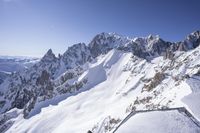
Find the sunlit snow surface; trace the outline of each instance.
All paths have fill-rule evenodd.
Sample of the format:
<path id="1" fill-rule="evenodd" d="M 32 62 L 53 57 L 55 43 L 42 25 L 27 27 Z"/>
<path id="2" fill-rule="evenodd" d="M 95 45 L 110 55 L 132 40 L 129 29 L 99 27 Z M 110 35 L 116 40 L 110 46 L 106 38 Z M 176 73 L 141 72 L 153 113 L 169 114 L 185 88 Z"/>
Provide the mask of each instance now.
<path id="1" fill-rule="evenodd" d="M 125 97 L 121 95 L 117 95 L 116 92 L 124 87 L 125 83 L 125 79 L 129 77 L 130 72 L 123 72 L 124 64 L 127 64 L 132 56 L 132 53 L 123 53 L 118 51 L 112 50 L 111 52 L 101 58 L 99 58 L 97 62 L 93 64 L 91 64 L 89 70 L 83 75 L 88 77 L 88 86 L 96 86 L 90 89 L 75 96 L 68 97 L 66 100 L 61 101 L 58 105 L 54 106 L 50 106 L 42 109 L 40 113 L 35 115 L 28 119 L 23 119 L 22 115 L 17 118 L 15 124 L 6 132 L 56 132 L 60 133 L 64 132 L 75 133 L 86 132 L 90 129 L 97 123 L 109 115 L 116 116 L 123 115 L 127 106 L 129 105 L 133 95 L 137 95 L 137 93 L 132 93 L 132 95 L 128 95 Z M 111 69 L 108 69 L 110 65 Z M 110 60 L 107 59 L 110 58 Z"/>
<path id="2" fill-rule="evenodd" d="M 172 78 L 172 76 L 177 76 L 180 72 L 192 75 L 196 70 L 191 70 L 183 65 L 177 69 L 169 70 L 171 71 L 166 70 L 167 76 L 154 90 L 158 91 L 159 95 L 154 97 L 153 91 L 141 93 L 144 84 L 141 79 L 147 79 L 152 78 L 156 71 L 160 71 L 163 66 L 167 66 L 170 64 L 169 60 L 165 60 L 161 57 L 156 58 L 150 62 L 133 57 L 131 53 L 126 53 L 115 50 L 111 50 L 108 54 L 99 56 L 94 62 L 87 65 L 88 69 L 79 78 L 79 80 L 86 78 L 89 80 L 82 90 L 86 90 L 71 96 L 64 95 L 59 102 L 58 98 L 51 99 L 52 104 L 55 99 L 57 104 L 42 108 L 38 113 L 37 108 L 39 104 L 34 108 L 30 118 L 24 119 L 21 112 L 18 117 L 12 119 L 15 123 L 6 131 L 9 133 L 22 133 L 26 132 L 31 133 L 39 133 L 43 132 L 48 133 L 85 133 L 96 125 L 96 132 L 104 133 L 104 130 L 101 128 L 105 119 L 109 116 L 116 119 L 118 118 L 122 120 L 127 115 L 126 110 L 134 101 L 136 97 L 143 98 L 149 96 L 153 97 L 149 104 L 153 103 L 170 107 L 177 107 L 186 106 L 193 113 L 199 116 L 200 112 L 197 107 L 199 107 L 199 98 L 198 93 L 194 94 L 198 96 L 188 97 L 194 93 L 188 80 L 182 80 L 177 84 Z M 131 132 L 133 129 L 139 133 L 142 131 L 158 133 L 164 132 L 171 133 L 182 133 L 199 131 L 191 122 L 190 120 L 181 114 L 175 111 L 171 111 L 167 112 L 154 112 L 136 115 L 118 130 L 122 133 Z M 179 53 L 184 55 L 178 58 L 179 54 L 177 56 L 177 61 L 182 62 L 189 54 Z M 195 57 L 190 57 L 194 59 L 193 64 L 199 64 L 195 60 L 199 61 L 199 55 Z M 145 109 L 146 105 L 140 104 L 136 109 Z M 198 46 L 197 52 L 200 48 Z M 199 87 L 198 84 L 196 90 Z"/>
<path id="3" fill-rule="evenodd" d="M 153 112 L 149 112 L 136 114 L 136 115 L 132 117 L 124 124 L 118 129 L 116 133 L 196 133 L 200 132 L 200 128 L 196 125 L 187 117 L 177 111 L 157 111 Z"/>
<path id="4" fill-rule="evenodd" d="M 200 76 L 193 76 L 195 77 L 188 79 L 190 80 L 187 80 L 188 85 L 190 85 L 192 92 L 192 93 L 184 97 L 182 101 L 183 101 L 194 114 L 199 121 L 200 119 Z"/>

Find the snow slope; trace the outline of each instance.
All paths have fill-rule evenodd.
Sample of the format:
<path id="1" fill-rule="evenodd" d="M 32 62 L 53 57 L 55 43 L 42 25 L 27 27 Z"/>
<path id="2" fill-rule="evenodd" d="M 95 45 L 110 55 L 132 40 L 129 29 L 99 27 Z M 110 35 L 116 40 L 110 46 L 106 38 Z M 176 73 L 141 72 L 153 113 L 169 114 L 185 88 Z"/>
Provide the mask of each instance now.
<path id="1" fill-rule="evenodd" d="M 200 76 L 195 76 L 187 80 L 188 85 L 190 85 L 192 92 L 192 93 L 184 97 L 182 100 L 187 106 L 194 114 L 199 121 L 200 119 Z"/>
<path id="2" fill-rule="evenodd" d="M 160 112 L 162 111 L 155 111 L 157 112 L 153 112 L 143 113 L 137 114 L 129 119 L 126 123 L 119 128 L 116 133 L 134 133 L 132 132 L 139 133 L 150 133 L 148 132 L 157 133 L 196 133 L 200 132 L 200 127 L 199 127 L 192 122 L 188 117 L 182 114 L 177 111 L 166 111 Z"/>

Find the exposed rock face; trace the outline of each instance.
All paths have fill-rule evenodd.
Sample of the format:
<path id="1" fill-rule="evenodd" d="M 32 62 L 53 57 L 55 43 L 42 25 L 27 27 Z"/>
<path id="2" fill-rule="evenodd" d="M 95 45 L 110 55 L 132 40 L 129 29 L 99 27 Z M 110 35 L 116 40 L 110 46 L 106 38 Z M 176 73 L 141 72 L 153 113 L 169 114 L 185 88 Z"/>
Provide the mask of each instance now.
<path id="1" fill-rule="evenodd" d="M 168 49 L 167 49 L 163 57 L 165 58 L 163 59 L 168 59 L 172 60 L 174 56 L 174 54 L 172 50 Z"/>
<path id="2" fill-rule="evenodd" d="M 41 62 L 50 62 L 58 60 L 57 59 L 55 55 L 54 54 L 50 48 L 41 60 Z"/>
<path id="3" fill-rule="evenodd" d="M 89 48 L 91 52 L 93 58 L 94 56 L 94 58 L 101 54 L 104 54 L 111 50 L 111 49 L 116 48 L 122 45 L 124 45 L 131 40 L 127 39 L 129 38 L 125 38 L 119 35 L 112 33 L 103 33 L 96 35 L 93 40 L 89 43 Z"/>
<path id="4" fill-rule="evenodd" d="M 69 49 L 65 52 L 61 58 L 61 59 L 65 64 L 65 65 L 67 68 L 68 69 L 74 68 L 73 67 L 78 65 L 82 65 L 88 61 L 90 61 L 92 59 L 91 56 L 89 48 L 83 43 L 79 43 L 77 44 L 76 44 L 68 48 Z"/>
<path id="5" fill-rule="evenodd" d="M 136 55 L 140 57 L 145 58 L 149 56 L 155 56 L 164 55 L 164 54 L 166 51 L 169 46 L 170 48 L 170 43 L 164 41 L 157 36 L 152 36 L 152 35 L 145 38 L 144 37 L 144 41 L 138 40 L 136 40 L 136 44 L 134 48 L 133 46 L 132 52 L 133 50 L 133 54 L 137 53 Z M 138 51 L 134 51 L 138 49 L 135 48 L 136 46 L 139 47 L 140 50 Z"/>
<path id="6" fill-rule="evenodd" d="M 162 82 L 163 79 L 164 81 L 165 75 L 165 74 L 161 72 L 157 72 L 153 78 L 151 79 L 150 83 L 144 86 L 143 90 L 145 90 L 150 91 Z"/>
<path id="7" fill-rule="evenodd" d="M 200 31 L 196 31 L 187 36 L 187 38 L 184 42 L 188 49 L 192 49 L 195 48 L 200 45 Z"/>

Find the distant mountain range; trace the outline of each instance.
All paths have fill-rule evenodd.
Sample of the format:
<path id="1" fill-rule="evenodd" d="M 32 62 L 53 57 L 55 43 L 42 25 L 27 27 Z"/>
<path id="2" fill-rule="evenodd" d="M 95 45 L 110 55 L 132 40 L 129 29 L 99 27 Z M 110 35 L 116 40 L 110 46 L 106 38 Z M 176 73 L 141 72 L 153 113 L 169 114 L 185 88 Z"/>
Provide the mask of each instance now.
<path id="1" fill-rule="evenodd" d="M 38 133 L 43 132 L 74 133 L 91 132 L 95 133 L 120 132 L 125 132 L 139 131 L 137 128 L 142 126 L 134 123 L 134 127 L 124 125 L 120 130 L 115 130 L 118 126 L 129 113 L 139 110 L 157 110 L 168 109 L 172 108 L 183 107 L 192 114 L 195 119 L 200 120 L 200 31 L 195 31 L 187 36 L 185 40 L 178 42 L 172 42 L 166 41 L 157 36 L 150 35 L 146 37 L 131 38 L 122 36 L 115 33 L 101 33 L 95 36 L 89 44 L 80 43 L 70 46 L 65 53 L 56 57 L 50 48 L 41 59 L 31 58 L 10 58 L 0 57 L 0 70 L 3 74 L 0 73 L 0 78 L 3 77 L 0 86 L 0 132 L 16 132 L 20 133 L 27 132 Z M 181 127 L 176 129 L 173 123 L 184 126 L 188 129 L 180 132 L 200 132 L 200 127 L 185 116 L 173 111 L 165 114 L 168 116 L 162 118 L 164 119 L 169 117 L 171 121 L 166 126 L 166 121 L 162 124 L 161 113 L 153 114 L 154 118 L 159 119 L 155 125 L 151 124 L 140 131 L 145 132 L 152 130 L 152 132 L 160 132 L 165 131 L 171 133 L 176 133 L 180 131 Z M 141 115 L 135 115 L 133 119 L 144 121 Z M 150 114 L 145 115 L 150 118 Z M 131 124 L 133 121 L 126 124 Z"/>
<path id="2" fill-rule="evenodd" d="M 19 71 L 27 68 L 31 66 L 35 63 L 39 61 L 39 58 L 26 57 L 20 56 L 0 56 L 0 85 L 4 80 L 5 78 L 13 72 Z"/>

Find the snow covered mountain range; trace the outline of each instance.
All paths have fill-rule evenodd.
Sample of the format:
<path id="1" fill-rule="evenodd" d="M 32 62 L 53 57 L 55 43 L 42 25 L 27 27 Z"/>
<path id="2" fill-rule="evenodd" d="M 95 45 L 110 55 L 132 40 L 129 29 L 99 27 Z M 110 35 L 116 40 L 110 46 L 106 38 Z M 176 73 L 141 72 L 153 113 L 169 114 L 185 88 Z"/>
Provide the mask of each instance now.
<path id="1" fill-rule="evenodd" d="M 27 68 L 22 69 L 11 74 L 0 86 L 0 132 L 16 133 L 23 133 L 27 132 L 34 133 L 46 132 L 71 133 L 84 133 L 88 132 L 99 133 L 117 132 L 121 133 L 128 132 L 146 132 L 150 131 L 159 133 L 163 132 L 176 133 L 200 132 L 200 125 L 197 123 L 200 119 L 200 31 L 195 31 L 187 36 L 185 40 L 180 42 L 169 42 L 162 39 L 158 36 L 149 35 L 148 37 L 132 38 L 126 37 L 113 33 L 103 33 L 96 35 L 89 44 L 79 43 L 69 47 L 65 53 L 56 57 L 50 48 L 41 60 Z M 146 115 L 139 114 L 124 122 L 124 119 L 132 112 L 146 110 Z M 184 115 L 179 109 L 167 111 L 167 109 L 177 108 L 181 107 L 187 110 L 192 117 L 189 120 L 187 111 Z M 156 112 L 148 112 L 148 110 L 159 110 Z M 151 119 L 149 123 L 147 121 Z"/>

